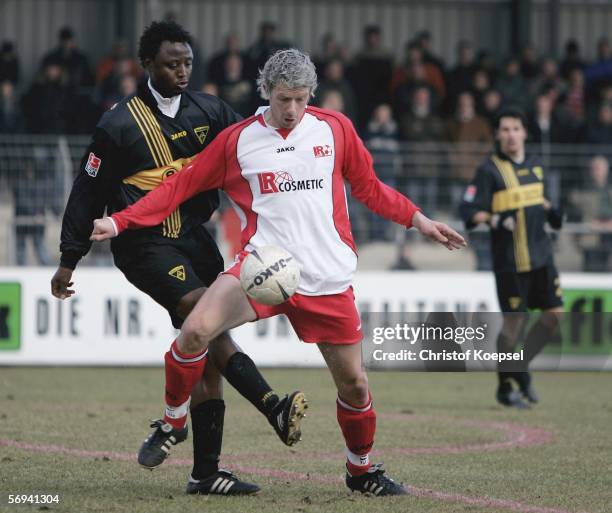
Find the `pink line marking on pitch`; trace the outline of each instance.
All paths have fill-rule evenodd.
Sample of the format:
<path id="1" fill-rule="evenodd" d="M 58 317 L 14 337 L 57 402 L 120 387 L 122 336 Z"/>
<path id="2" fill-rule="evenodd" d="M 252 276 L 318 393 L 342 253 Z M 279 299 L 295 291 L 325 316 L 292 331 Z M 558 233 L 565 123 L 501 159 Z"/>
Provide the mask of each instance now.
<path id="1" fill-rule="evenodd" d="M 505 436 L 505 440 L 472 444 L 439 446 L 435 447 L 412 447 L 408 448 L 394 447 L 374 450 L 372 454 L 389 455 L 455 454 L 460 454 L 472 452 L 484 452 L 514 448 L 519 448 L 548 443 L 552 441 L 554 437 L 551 433 L 541 428 L 506 422 L 487 421 L 456 419 L 443 419 L 466 427 L 500 432 Z M 302 459 L 315 460 L 326 460 L 344 458 L 344 453 L 326 452 L 315 452 L 301 456 Z M 269 455 L 258 453 L 251 454 L 227 455 L 223 458 L 228 461 L 238 461 L 246 459 L 254 461 L 269 459 Z M 389 414 L 381 413 L 378 417 L 404 421 L 413 421 L 423 417 L 405 414 Z"/>
<path id="2" fill-rule="evenodd" d="M 492 429 L 504 432 L 509 437 L 504 441 L 479 444 L 425 448 L 407 448 L 385 449 L 381 453 L 418 454 L 430 453 L 437 454 L 449 453 L 458 454 L 475 451 L 489 451 L 510 448 L 523 447 L 550 442 L 553 438 L 552 434 L 540 428 L 529 427 L 518 424 L 489 421 L 453 420 L 463 425 L 486 429 Z M 493 498 L 488 496 L 476 497 L 409 486 L 410 494 L 417 497 L 431 498 L 448 502 L 457 502 L 484 508 L 488 507 L 503 508 L 520 513 L 582 513 L 557 508 L 534 506 L 511 500 Z M 82 457 L 108 458 L 112 460 L 136 462 L 136 454 L 75 449 L 57 445 L 46 445 L 0 439 L 0 446 L 14 447 L 19 449 L 44 453 L 56 453 Z M 233 468 L 237 471 L 249 474 L 282 479 L 303 480 L 323 483 L 342 482 L 342 478 L 336 475 L 311 474 L 234 464 Z M 192 465 L 192 459 L 174 459 L 170 458 L 166 464 L 181 465 Z M 224 461 L 230 460 L 252 459 L 252 456 L 237 455 L 224 457 Z M 414 419 L 401 414 L 385 414 L 386 417 L 404 420 Z M 309 459 L 318 456 L 310 455 Z"/>

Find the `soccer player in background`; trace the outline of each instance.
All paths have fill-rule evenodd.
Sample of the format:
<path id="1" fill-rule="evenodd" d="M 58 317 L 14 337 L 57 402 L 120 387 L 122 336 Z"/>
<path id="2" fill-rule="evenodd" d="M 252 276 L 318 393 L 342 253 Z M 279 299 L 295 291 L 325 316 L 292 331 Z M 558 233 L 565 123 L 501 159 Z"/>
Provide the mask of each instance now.
<path id="1" fill-rule="evenodd" d="M 496 121 L 497 150 L 480 165 L 473 180 L 466 190 L 459 210 L 468 230 L 483 222 L 491 227 L 491 245 L 498 298 L 501 310 L 505 313 L 503 326 L 497 341 L 497 349 L 501 352 L 513 352 L 525 325 L 527 309 L 540 309 L 544 312 L 528 331 L 524 341 L 524 359 L 522 369 L 509 370 L 501 362 L 498 371 L 499 382 L 496 395 L 498 402 L 508 407 L 527 408 L 530 404 L 538 401 L 527 366 L 547 342 L 559 339 L 559 323 L 563 309 L 562 293 L 558 272 L 554 263 L 551 239 L 545 229 L 547 221 L 553 229 L 561 229 L 562 215 L 560 210 L 552 206 L 548 198 L 544 170 L 539 157 L 525 153 L 525 143 L 527 136 L 525 115 L 518 108 L 508 108 L 500 113 Z M 513 381 L 517 382 L 519 390 L 514 390 Z"/>
<path id="2" fill-rule="evenodd" d="M 107 212 L 116 212 L 144 197 L 188 163 L 226 128 L 241 118 L 216 97 L 187 90 L 192 68 L 192 53 L 189 34 L 174 22 L 154 22 L 145 30 L 140 40 L 139 57 L 150 78 L 136 93 L 125 98 L 102 116 L 73 185 L 63 218 L 60 265 L 52 280 L 52 294 L 63 299 L 72 296 L 72 274 L 78 262 L 90 249 L 89 237 L 93 220 Z M 186 439 L 188 430 L 183 418 L 191 412 L 195 464 L 187 488 L 188 493 L 237 495 L 258 492 L 260 487 L 241 481 L 231 473 L 218 468 L 222 440 L 225 406 L 222 396 L 221 370 L 231 384 L 266 416 L 283 442 L 290 446 L 299 440 L 299 425 L 305 402 L 300 391 L 280 400 L 256 368 L 252 360 L 237 347 L 227 333 L 220 332 L 210 347 L 211 362 L 204 368 L 208 355 L 187 356 L 176 345 L 164 356 L 168 382 L 167 401 L 172 405 L 162 419 L 152 422 L 153 431 L 139 451 L 138 462 L 146 468 L 155 468 L 163 462 L 172 446 Z M 203 225 L 219 204 L 217 190 L 199 193 L 146 230 L 127 232 L 113 241 L 111 248 L 115 263 L 130 282 L 167 309 L 174 327 L 179 328 L 190 311 L 223 268 L 223 261 L 215 242 Z M 177 369 L 194 369 L 193 379 L 178 403 L 173 395 Z"/>
<path id="3" fill-rule="evenodd" d="M 156 225 L 183 202 L 204 191 L 220 188 L 231 198 L 242 220 L 242 250 L 233 265 L 212 284 L 189 315 L 172 347 L 194 361 L 205 352 L 208 343 L 221 332 L 248 322 L 281 314 L 286 314 L 298 336 L 304 342 L 317 344 L 337 386 L 337 417 L 346 445 L 346 484 L 351 490 L 378 495 L 404 495 L 406 490 L 387 476 L 380 464 L 371 464 L 369 456 L 374 440 L 376 417 L 365 371 L 361 359 L 361 325 L 351 285 L 357 262 L 356 250 L 347 211 L 344 180 L 350 182 L 352 195 L 380 215 L 408 227 L 414 226 L 426 236 L 452 250 L 466 244 L 462 237 L 444 224 L 430 220 L 407 198 L 384 184 L 375 175 L 371 157 L 348 118 L 337 112 L 307 106 L 317 86 L 317 76 L 310 58 L 297 49 L 277 51 L 265 64 L 258 79 L 259 92 L 270 104 L 263 111 L 225 130 L 194 161 L 147 196 L 125 210 L 94 222 L 92 240 L 102 240 L 122 234 L 124 230 Z M 301 265 L 301 281 L 297 292 L 286 302 L 277 306 L 264 306 L 247 298 L 239 281 L 241 264 L 249 252 L 264 245 L 278 245 L 288 250 Z M 177 368 L 166 382 L 180 402 L 186 397 L 201 370 Z"/>

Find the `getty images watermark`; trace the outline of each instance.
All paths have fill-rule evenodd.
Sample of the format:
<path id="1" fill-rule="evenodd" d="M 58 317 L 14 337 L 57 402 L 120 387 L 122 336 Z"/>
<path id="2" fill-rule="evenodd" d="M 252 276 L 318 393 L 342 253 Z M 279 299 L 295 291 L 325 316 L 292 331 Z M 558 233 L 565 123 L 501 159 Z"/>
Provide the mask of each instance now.
<path id="1" fill-rule="evenodd" d="M 460 346 L 467 342 L 472 344 L 485 343 L 487 339 L 487 324 L 476 326 L 435 326 L 421 322 L 420 324 L 398 323 L 393 326 L 379 326 L 372 329 L 371 342 L 378 347 L 372 351 L 372 359 L 379 362 L 390 361 L 426 362 L 435 361 L 492 361 L 499 362 L 524 360 L 524 351 L 512 352 L 492 352 L 484 348 L 467 348 L 461 351 L 454 348 L 449 351 L 443 347 L 421 347 L 424 345 L 437 342 L 450 342 Z M 402 344 L 389 346 L 385 342 L 394 342 Z M 407 344 L 411 348 L 404 348 Z"/>
<path id="2" fill-rule="evenodd" d="M 565 312 L 558 321 L 557 329 L 549 331 L 537 329 L 536 351 L 526 341 L 535 325 L 543 321 L 542 312 L 523 313 L 477 312 L 450 313 L 446 312 L 374 312 L 361 310 L 363 337 L 362 354 L 364 366 L 370 370 L 486 371 L 492 370 L 523 371 L 527 368 L 553 370 L 612 370 L 612 313 L 600 312 Z M 517 342 L 510 347 L 497 347 L 501 329 L 510 325 L 517 329 Z"/>

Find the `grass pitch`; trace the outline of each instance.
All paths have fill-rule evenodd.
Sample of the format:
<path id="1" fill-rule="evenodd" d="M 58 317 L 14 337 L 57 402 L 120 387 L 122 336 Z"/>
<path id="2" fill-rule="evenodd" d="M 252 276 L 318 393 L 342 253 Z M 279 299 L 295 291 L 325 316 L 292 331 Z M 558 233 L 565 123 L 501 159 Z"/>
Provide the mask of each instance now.
<path id="1" fill-rule="evenodd" d="M 185 496 L 184 490 L 190 469 L 191 439 L 173 449 L 171 458 L 153 473 L 138 467 L 134 455 L 149 429 L 147 420 L 162 414 L 163 369 L 49 368 L 0 368 L 0 511 L 116 512 L 290 512 L 311 513 L 402 512 L 421 513 L 494 512 L 557 513 L 577 512 L 600 513 L 612 511 L 612 373 L 538 373 L 534 378 L 542 403 L 529 411 L 508 410 L 496 405 L 493 399 L 495 376 L 491 374 L 393 373 L 370 373 L 370 381 L 379 420 L 373 461 L 383 460 L 391 476 L 410 485 L 413 495 L 400 498 L 374 498 L 349 494 L 343 483 L 343 443 L 335 418 L 335 393 L 327 370 L 265 370 L 264 374 L 279 392 L 301 388 L 311 401 L 302 442 L 293 448 L 282 446 L 263 417 L 226 385 L 226 412 L 223 465 L 264 488 L 260 495 L 244 498 Z M 9 494 L 59 495 L 59 504 L 8 504 Z"/>

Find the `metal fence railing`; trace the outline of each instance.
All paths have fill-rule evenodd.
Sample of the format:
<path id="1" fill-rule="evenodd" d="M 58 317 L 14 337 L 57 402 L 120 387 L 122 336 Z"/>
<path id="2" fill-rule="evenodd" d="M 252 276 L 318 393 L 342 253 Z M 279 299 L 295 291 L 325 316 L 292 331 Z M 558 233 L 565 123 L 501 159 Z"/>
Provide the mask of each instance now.
<path id="1" fill-rule="evenodd" d="M 89 140 L 87 136 L 69 136 L 0 135 L 0 216 L 5 221 L 0 227 L 0 265 L 43 263 L 53 265 L 57 262 L 61 216 L 74 176 Z M 607 184 L 599 188 L 595 184 L 607 173 L 612 154 L 612 144 L 607 146 L 567 145 L 544 145 L 530 146 L 528 151 L 541 155 L 549 192 L 553 202 L 564 205 L 569 221 L 563 231 L 565 239 L 557 246 L 562 258 L 573 253 L 573 261 L 568 264 L 573 270 L 605 270 L 612 245 L 612 209 L 610 188 Z M 463 229 L 457 215 L 457 207 L 464 193 L 466 185 L 476 168 L 491 149 L 489 146 L 445 143 L 398 144 L 395 151 L 372 150 L 377 173 L 382 180 L 406 194 L 427 213 Z M 350 210 L 354 236 L 362 248 L 373 242 L 381 242 L 387 253 L 402 254 L 406 238 L 402 230 L 370 213 L 356 201 L 350 200 Z M 97 246 L 85 263 L 111 265 L 107 246 Z M 471 237 L 481 245 L 486 245 L 487 233 Z M 221 239 L 225 230 L 221 229 L 217 233 Z M 413 236 L 415 243 L 421 240 Z"/>

